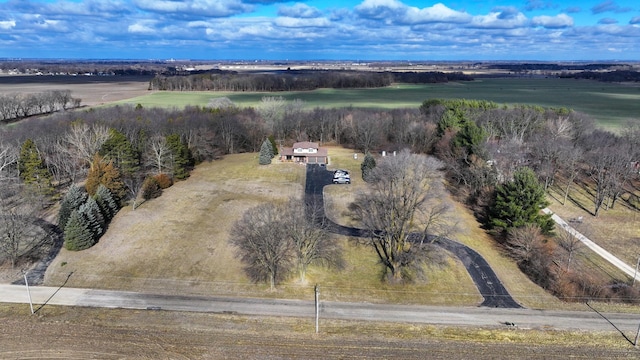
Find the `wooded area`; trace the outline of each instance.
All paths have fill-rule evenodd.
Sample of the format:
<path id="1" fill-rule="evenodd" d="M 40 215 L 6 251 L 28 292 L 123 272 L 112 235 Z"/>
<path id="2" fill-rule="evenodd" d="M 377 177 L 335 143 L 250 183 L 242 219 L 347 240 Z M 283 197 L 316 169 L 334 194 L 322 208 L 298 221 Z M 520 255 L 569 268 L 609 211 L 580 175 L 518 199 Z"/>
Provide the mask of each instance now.
<path id="1" fill-rule="evenodd" d="M 257 91 L 261 92 L 286 91 L 299 91 L 312 90 L 320 88 L 333 88 L 337 89 L 352 88 L 370 88 L 385 87 L 397 82 L 410 83 L 442 83 L 450 81 L 472 81 L 472 77 L 459 72 L 452 73 L 434 72 L 380 72 L 291 70 L 276 72 L 241 72 L 219 70 L 179 76 L 165 76 L 159 75 L 150 80 L 149 90 L 186 91 Z"/>

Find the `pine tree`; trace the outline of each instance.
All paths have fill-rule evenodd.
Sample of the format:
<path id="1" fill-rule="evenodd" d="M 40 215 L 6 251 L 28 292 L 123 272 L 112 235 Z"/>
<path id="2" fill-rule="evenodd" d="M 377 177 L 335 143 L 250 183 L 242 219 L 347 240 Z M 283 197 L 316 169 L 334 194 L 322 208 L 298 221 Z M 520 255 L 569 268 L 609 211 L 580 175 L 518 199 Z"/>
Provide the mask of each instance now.
<path id="1" fill-rule="evenodd" d="M 105 222 L 101 212 L 95 200 L 90 196 L 85 203 L 78 208 L 78 211 L 83 217 L 87 222 L 96 242 L 103 233 L 105 228 Z"/>
<path id="2" fill-rule="evenodd" d="M 94 237 L 88 223 L 80 213 L 75 209 L 70 216 L 64 231 L 64 245 L 66 249 L 74 251 L 83 250 L 89 248 L 95 244 Z"/>
<path id="3" fill-rule="evenodd" d="M 60 206 L 58 217 L 58 225 L 60 229 L 64 229 L 70 216 L 73 211 L 78 209 L 87 199 L 87 195 L 82 188 L 72 183 L 67 192 L 61 201 Z"/>
<path id="4" fill-rule="evenodd" d="M 274 157 L 278 155 L 279 153 L 277 145 L 275 139 L 273 135 L 270 135 L 268 138 L 272 146 L 272 150 Z"/>
<path id="5" fill-rule="evenodd" d="M 27 139 L 22 145 L 18 161 L 18 168 L 21 179 L 29 186 L 35 189 L 38 194 L 45 195 L 51 195 L 55 192 L 52 183 L 52 176 L 37 148 L 35 144 L 31 139 Z"/>
<path id="6" fill-rule="evenodd" d="M 266 165 L 271 164 L 272 158 L 274 157 L 273 150 L 271 142 L 267 139 L 262 143 L 259 155 L 259 164 L 262 165 Z"/>
<path id="7" fill-rule="evenodd" d="M 140 154 L 133 146 L 124 134 L 115 129 L 109 129 L 109 138 L 102 146 L 99 153 L 106 161 L 113 161 L 114 165 L 120 170 L 121 174 L 130 175 L 139 170 L 140 166 Z"/>
<path id="8" fill-rule="evenodd" d="M 189 172 L 194 165 L 195 161 L 191 152 L 187 145 L 183 142 L 178 134 L 167 135 L 166 140 L 167 144 L 170 150 L 172 160 L 173 174 L 174 178 L 181 180 L 185 179 L 189 177 Z"/>
<path id="9" fill-rule="evenodd" d="M 115 215 L 119 209 L 119 208 L 109 189 L 102 184 L 98 186 L 94 198 L 104 217 L 106 223 L 108 223 Z"/>
<path id="10" fill-rule="evenodd" d="M 543 186 L 539 183 L 534 171 L 527 167 L 523 167 L 514 172 L 514 179 L 501 185 L 497 186 L 494 203 L 490 209 L 490 226 L 494 229 L 505 231 L 515 228 L 521 227 L 528 224 L 537 224 L 545 235 L 552 233 L 554 227 L 554 223 L 550 215 L 542 214 L 540 210 L 548 205 Z"/>
<path id="11" fill-rule="evenodd" d="M 361 165 L 362 176 L 363 180 L 368 182 L 369 180 L 369 175 L 372 170 L 376 167 L 376 162 L 372 155 L 368 152 L 367 152 L 364 157 L 363 161 Z"/>

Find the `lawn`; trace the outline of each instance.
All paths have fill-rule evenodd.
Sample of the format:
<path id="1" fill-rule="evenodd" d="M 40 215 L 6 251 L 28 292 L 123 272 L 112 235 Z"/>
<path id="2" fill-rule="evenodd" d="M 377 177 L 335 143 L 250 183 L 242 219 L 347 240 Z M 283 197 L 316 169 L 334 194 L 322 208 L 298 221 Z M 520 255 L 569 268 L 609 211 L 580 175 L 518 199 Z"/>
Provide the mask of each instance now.
<path id="1" fill-rule="evenodd" d="M 468 82 L 454 82 L 443 84 L 414 85 L 400 84 L 384 88 L 364 89 L 321 89 L 304 92 L 257 93 L 207 92 L 155 92 L 142 96 L 115 102 L 115 104 L 140 104 L 146 107 L 160 106 L 181 108 L 188 105 L 206 106 L 210 99 L 216 97 L 227 97 L 240 106 L 257 106 L 264 96 L 280 96 L 289 100 L 299 99 L 304 101 L 307 108 L 323 107 L 338 108 L 342 107 L 395 108 L 409 107 L 417 109 L 426 98 L 455 98 L 482 99 L 504 104 L 524 104 L 558 108 L 565 107 L 591 115 L 601 126 L 611 129 L 620 129 L 631 119 L 638 120 L 640 112 L 640 85 L 617 84 L 583 80 L 563 79 L 510 79 L 485 79 Z"/>

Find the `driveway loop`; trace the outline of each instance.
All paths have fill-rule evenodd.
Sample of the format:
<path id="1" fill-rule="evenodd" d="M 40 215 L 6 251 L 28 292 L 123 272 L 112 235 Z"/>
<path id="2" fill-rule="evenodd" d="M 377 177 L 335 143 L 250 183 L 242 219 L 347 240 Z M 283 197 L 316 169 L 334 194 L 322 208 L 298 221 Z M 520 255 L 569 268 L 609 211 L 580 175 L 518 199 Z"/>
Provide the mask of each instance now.
<path id="1" fill-rule="evenodd" d="M 449 239 L 440 237 L 434 243 L 455 255 L 464 265 L 484 300 L 479 306 L 497 308 L 523 308 L 511 296 L 484 258 L 474 250 L 459 242 Z M 364 229 L 342 226 L 327 218 L 324 212 L 323 187 L 332 183 L 334 173 L 316 164 L 307 164 L 305 191 L 305 204 L 320 209 L 317 216 L 327 224 L 330 232 L 341 235 L 355 237 L 368 237 L 368 231 Z"/>

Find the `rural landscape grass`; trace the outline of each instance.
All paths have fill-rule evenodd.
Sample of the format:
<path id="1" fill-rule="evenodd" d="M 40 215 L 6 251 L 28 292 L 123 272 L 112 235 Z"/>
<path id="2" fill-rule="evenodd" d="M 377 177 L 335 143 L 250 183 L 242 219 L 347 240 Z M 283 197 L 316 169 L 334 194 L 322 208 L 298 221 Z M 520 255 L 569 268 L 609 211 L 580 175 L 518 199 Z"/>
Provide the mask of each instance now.
<path id="1" fill-rule="evenodd" d="M 339 108 L 344 107 L 397 108 L 418 108 L 424 100 L 432 98 L 459 98 L 488 100 L 501 104 L 521 104 L 560 108 L 568 108 L 588 114 L 601 126 L 613 130 L 617 130 L 626 125 L 629 120 L 637 118 L 640 111 L 640 86 L 636 84 L 607 83 L 595 81 L 551 78 L 519 79 L 490 78 L 467 82 L 452 82 L 444 84 L 431 84 L 421 85 L 399 84 L 390 87 L 369 89 L 321 89 L 303 92 L 260 93 L 230 92 L 154 92 L 138 97 L 117 101 L 116 104 L 140 105 L 147 107 L 159 106 L 163 107 L 206 106 L 211 99 L 217 97 L 227 97 L 239 106 L 257 106 L 264 96 L 281 96 L 288 100 L 302 99 L 308 108 L 323 107 Z"/>
<path id="2" fill-rule="evenodd" d="M 46 283 L 53 286 L 61 284 L 70 272 L 74 272 L 66 286 L 133 290 L 164 293 L 244 295 L 268 297 L 310 298 L 313 286 L 319 283 L 325 300 L 383 302 L 415 304 L 455 304 L 473 306 L 481 302 L 482 298 L 462 264 L 453 257 L 443 266 L 428 267 L 426 280 L 414 285 L 387 285 L 382 282 L 380 265 L 376 255 L 371 249 L 348 238 L 341 239 L 347 267 L 343 269 L 328 269 L 316 266 L 309 270 L 306 283 L 300 283 L 296 278 L 292 278 L 277 288 L 276 292 L 269 291 L 266 284 L 252 284 L 243 272 L 242 266 L 228 241 L 232 224 L 240 217 L 243 211 L 262 202 L 283 201 L 290 197 L 301 197 L 304 191 L 305 167 L 290 163 L 275 163 L 268 166 L 258 166 L 256 154 L 234 154 L 221 160 L 199 165 L 190 178 L 167 189 L 161 197 L 143 204 L 134 211 L 129 207 L 123 208 L 114 219 L 107 232 L 96 246 L 81 252 L 61 251 L 47 272 Z M 329 151 L 333 165 L 353 171 L 354 185 L 329 185 L 326 190 L 331 217 L 340 221 L 350 198 L 341 194 L 354 192 L 359 187 L 364 186 L 359 174 L 359 161 L 353 159 L 353 151 L 333 146 Z M 538 290 L 540 303 L 547 303 L 553 298 Z M 493 248 L 493 256 L 505 265 L 509 262 Z M 528 281 L 522 274 L 516 282 Z M 478 230 L 478 225 L 472 221 L 471 226 Z M 503 278 L 513 276 L 504 274 Z"/>

